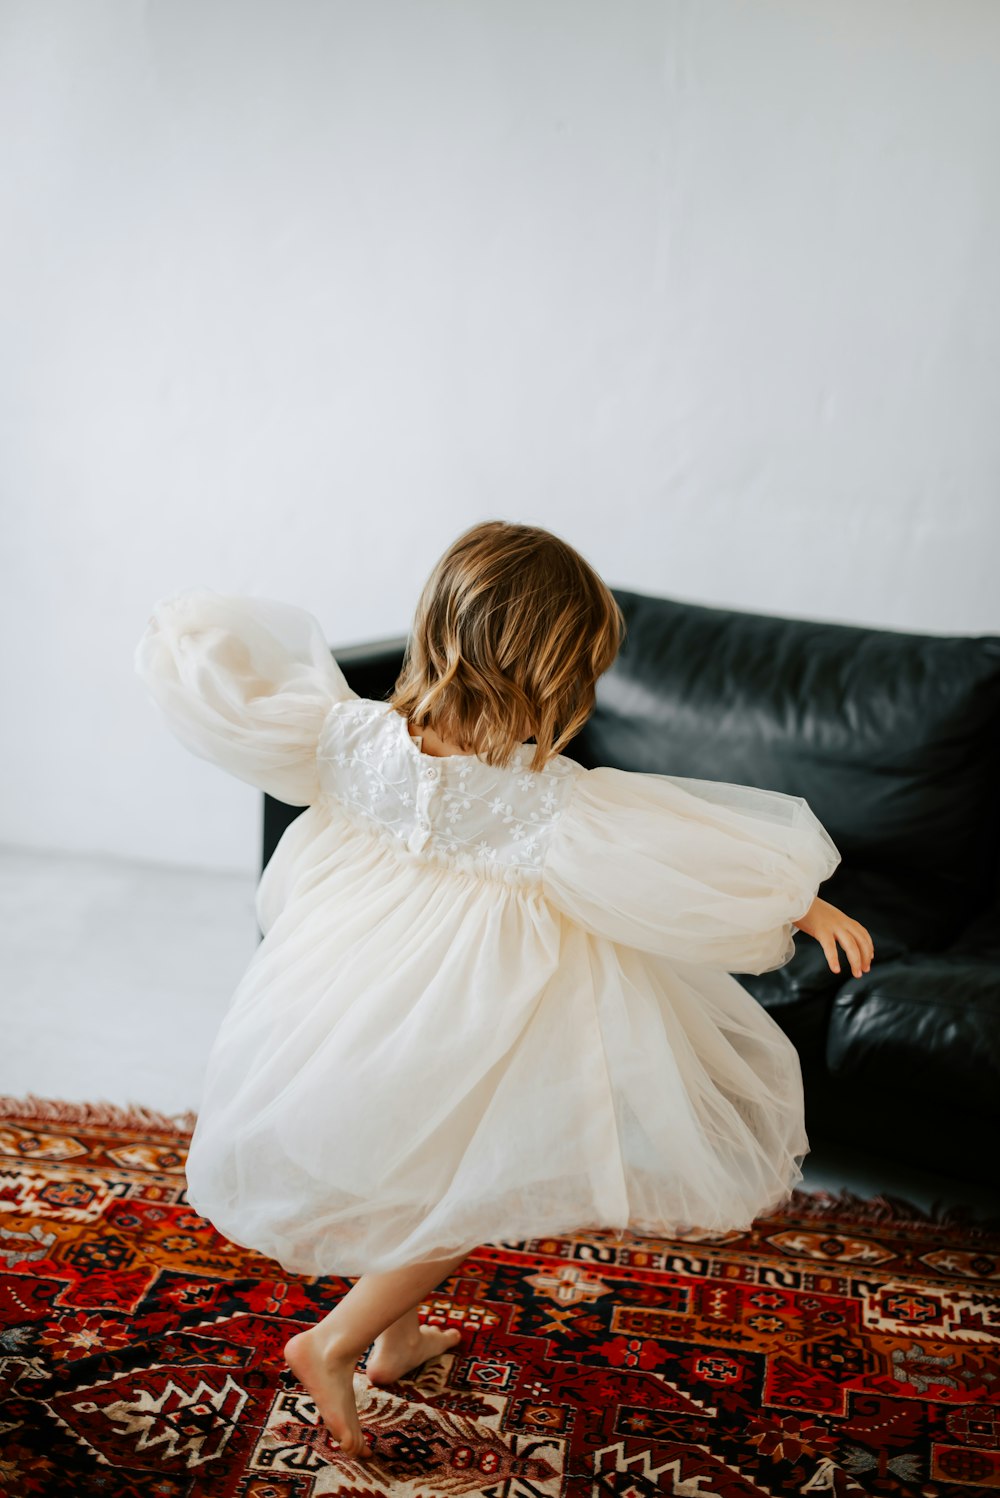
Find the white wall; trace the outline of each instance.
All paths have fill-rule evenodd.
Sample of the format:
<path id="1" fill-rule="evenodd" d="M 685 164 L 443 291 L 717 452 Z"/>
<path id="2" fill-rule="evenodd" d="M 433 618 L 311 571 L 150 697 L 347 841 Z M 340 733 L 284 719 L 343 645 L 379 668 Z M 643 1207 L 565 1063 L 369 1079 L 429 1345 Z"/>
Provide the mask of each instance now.
<path id="1" fill-rule="evenodd" d="M 86 0 L 0 4 L 0 244 L 3 707 L 2 839 L 234 870 L 257 863 L 258 794 L 188 754 L 165 730 L 132 674 L 132 650 L 155 598 L 190 583 L 289 599 L 316 612 L 333 644 L 404 632 L 427 569 L 460 528 L 489 516 L 541 523 L 568 537 L 613 584 L 715 604 L 936 632 L 996 632 L 1000 378 L 1000 7 L 990 0 L 644 0 L 330 0 Z"/>

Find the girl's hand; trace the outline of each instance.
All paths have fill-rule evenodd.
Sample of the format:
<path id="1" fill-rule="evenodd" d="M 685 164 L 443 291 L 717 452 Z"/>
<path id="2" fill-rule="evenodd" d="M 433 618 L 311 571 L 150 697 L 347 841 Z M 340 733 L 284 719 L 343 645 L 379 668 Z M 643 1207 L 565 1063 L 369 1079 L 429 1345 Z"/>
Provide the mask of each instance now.
<path id="1" fill-rule="evenodd" d="M 831 970 L 840 973 L 840 960 L 837 944 L 838 940 L 850 963 L 854 976 L 858 977 L 869 970 L 874 954 L 874 946 L 870 934 L 861 923 L 851 918 L 835 906 L 817 896 L 804 916 L 791 924 L 817 940 L 823 949 Z"/>

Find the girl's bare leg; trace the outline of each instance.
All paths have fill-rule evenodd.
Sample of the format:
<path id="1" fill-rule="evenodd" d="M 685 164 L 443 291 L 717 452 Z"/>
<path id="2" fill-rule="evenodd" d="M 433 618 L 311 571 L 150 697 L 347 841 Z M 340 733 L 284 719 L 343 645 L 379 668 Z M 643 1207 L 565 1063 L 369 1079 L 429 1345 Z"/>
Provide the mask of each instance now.
<path id="1" fill-rule="evenodd" d="M 387 1382 L 454 1345 L 461 1336 L 457 1328 L 444 1332 L 420 1326 L 416 1308 L 429 1292 L 456 1270 L 468 1256 L 413 1264 L 397 1270 L 362 1275 L 331 1312 L 307 1331 L 293 1335 L 283 1347 L 286 1362 L 314 1400 L 321 1419 L 346 1455 L 364 1456 L 365 1445 L 357 1415 L 353 1386 L 355 1363 L 377 1338 L 367 1371 L 372 1382 Z"/>
<path id="2" fill-rule="evenodd" d="M 414 1306 L 384 1330 L 375 1340 L 367 1362 L 365 1371 L 370 1382 L 378 1385 L 394 1382 L 424 1362 L 439 1355 L 458 1344 L 461 1338 L 461 1331 L 455 1327 L 443 1329 L 425 1326 L 419 1320 L 418 1308 Z"/>

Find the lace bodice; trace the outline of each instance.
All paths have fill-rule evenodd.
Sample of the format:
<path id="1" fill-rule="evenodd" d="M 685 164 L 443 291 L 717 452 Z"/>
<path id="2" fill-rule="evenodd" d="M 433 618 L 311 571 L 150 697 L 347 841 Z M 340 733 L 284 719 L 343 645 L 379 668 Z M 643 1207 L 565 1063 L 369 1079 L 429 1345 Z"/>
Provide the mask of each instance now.
<path id="1" fill-rule="evenodd" d="M 566 756 L 555 756 L 540 772 L 528 768 L 534 747 L 522 745 L 509 767 L 494 767 L 472 754 L 435 757 L 423 753 L 409 733 L 406 720 L 385 702 L 355 698 L 333 705 L 322 728 L 318 753 L 320 786 L 327 797 L 384 832 L 402 849 L 512 882 L 540 880 L 547 846 L 580 766 Z"/>

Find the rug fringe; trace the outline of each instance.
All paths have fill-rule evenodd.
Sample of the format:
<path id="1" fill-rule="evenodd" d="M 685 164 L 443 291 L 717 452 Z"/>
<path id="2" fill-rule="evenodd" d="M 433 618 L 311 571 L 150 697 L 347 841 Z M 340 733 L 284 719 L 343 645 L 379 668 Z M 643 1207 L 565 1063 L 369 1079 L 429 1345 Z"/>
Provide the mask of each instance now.
<path id="1" fill-rule="evenodd" d="M 833 1211 L 868 1222 L 886 1222 L 906 1221 L 942 1225 L 966 1226 L 993 1231 L 1000 1230 L 1000 1216 L 979 1216 L 977 1207 L 935 1199 L 927 1209 L 905 1198 L 886 1192 L 867 1198 L 858 1196 L 848 1188 L 841 1188 L 835 1192 L 822 1188 L 805 1189 L 798 1187 L 793 1189 L 788 1209 L 806 1215 L 827 1216 Z"/>
<path id="2" fill-rule="evenodd" d="M 197 1110 L 187 1110 L 174 1114 L 168 1114 L 134 1102 L 122 1105 L 105 1100 L 91 1101 L 70 1101 L 43 1097 L 29 1093 L 22 1097 L 0 1096 L 0 1118 L 11 1118 L 32 1122 L 47 1122 L 78 1126 L 92 1126 L 122 1129 L 151 1129 L 186 1134 L 192 1133 L 197 1120 Z"/>

